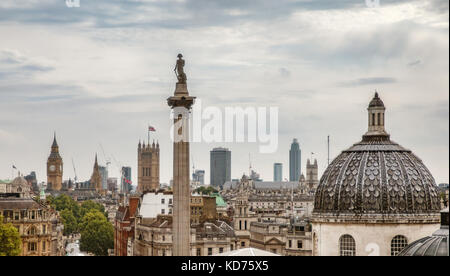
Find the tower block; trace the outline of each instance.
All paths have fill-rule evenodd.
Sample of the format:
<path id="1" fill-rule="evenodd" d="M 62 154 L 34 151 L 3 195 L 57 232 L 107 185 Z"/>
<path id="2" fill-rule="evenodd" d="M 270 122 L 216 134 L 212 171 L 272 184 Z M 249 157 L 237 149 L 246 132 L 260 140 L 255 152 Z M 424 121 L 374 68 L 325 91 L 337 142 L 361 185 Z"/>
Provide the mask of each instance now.
<path id="1" fill-rule="evenodd" d="M 160 152 L 159 143 L 153 143 L 152 145 L 139 142 L 138 147 L 138 183 L 137 192 L 144 193 L 152 191 L 157 191 L 160 186 Z"/>
<path id="2" fill-rule="evenodd" d="M 175 91 L 174 96 L 167 98 L 168 104 L 173 110 L 174 117 L 173 148 L 173 240 L 173 256 L 190 256 L 190 178 L 189 171 L 190 167 L 189 162 L 189 119 L 189 114 L 195 98 L 190 96 L 187 89 L 186 76 L 183 69 L 184 65 L 184 60 L 180 59 L 183 55 L 179 54 L 176 69 L 178 69 L 178 80 Z"/>

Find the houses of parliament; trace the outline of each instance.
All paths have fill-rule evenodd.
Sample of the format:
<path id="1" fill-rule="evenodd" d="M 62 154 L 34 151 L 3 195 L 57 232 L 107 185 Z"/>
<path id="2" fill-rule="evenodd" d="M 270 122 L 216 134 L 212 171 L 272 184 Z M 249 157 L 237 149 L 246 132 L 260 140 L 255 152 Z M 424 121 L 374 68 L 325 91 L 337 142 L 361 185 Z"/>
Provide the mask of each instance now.
<path id="1" fill-rule="evenodd" d="M 56 134 L 54 134 L 53 142 L 51 147 L 51 151 L 47 161 L 47 191 L 56 191 L 67 190 L 69 187 L 63 187 L 63 160 L 59 152 L 59 147 L 56 138 Z M 83 187 L 83 189 L 94 190 L 99 193 L 103 192 L 102 182 L 97 159 L 97 155 L 95 155 L 95 160 L 92 175 L 89 181 L 88 187 Z"/>

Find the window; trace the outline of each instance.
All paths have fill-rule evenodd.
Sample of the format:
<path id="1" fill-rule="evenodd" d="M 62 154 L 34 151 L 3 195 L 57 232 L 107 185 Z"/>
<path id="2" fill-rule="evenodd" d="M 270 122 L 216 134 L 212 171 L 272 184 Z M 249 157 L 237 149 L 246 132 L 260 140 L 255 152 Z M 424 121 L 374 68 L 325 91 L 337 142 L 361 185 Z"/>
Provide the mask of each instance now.
<path id="1" fill-rule="evenodd" d="M 372 125 L 375 126 L 375 113 L 372 113 Z"/>
<path id="2" fill-rule="evenodd" d="M 354 238 L 352 236 L 348 235 L 342 235 L 339 241 L 340 251 L 340 256 L 355 256 L 356 251 L 356 247 Z"/>
<path id="3" fill-rule="evenodd" d="M 219 253 L 223 253 L 224 252 L 224 248 L 222 247 L 219 248 Z"/>
<path id="4" fill-rule="evenodd" d="M 28 251 L 33 252 L 31 251 L 35 251 L 37 250 L 37 246 L 36 242 L 31 242 L 29 243 L 28 244 Z"/>
<path id="5" fill-rule="evenodd" d="M 18 212 L 14 212 L 14 220 L 19 220 L 20 217 L 19 216 L 20 213 Z"/>
<path id="6" fill-rule="evenodd" d="M 163 214 L 165 214 L 165 209 L 161 209 L 161 214 L 165 215 Z"/>
<path id="7" fill-rule="evenodd" d="M 377 125 L 381 125 L 381 122 L 380 113 L 377 113 L 377 118 L 378 116 L 377 121 Z"/>
<path id="8" fill-rule="evenodd" d="M 292 246 L 292 240 L 289 240 L 288 243 L 289 248 L 293 247 Z"/>
<path id="9" fill-rule="evenodd" d="M 165 236 L 163 234 L 162 238 L 162 241 L 165 241 Z"/>
<path id="10" fill-rule="evenodd" d="M 303 248 L 303 244 L 301 240 L 297 241 L 297 247 L 298 249 L 302 249 Z"/>
<path id="11" fill-rule="evenodd" d="M 300 231 L 304 232 L 305 231 L 305 227 L 304 226 L 300 226 Z"/>
<path id="12" fill-rule="evenodd" d="M 401 235 L 398 235 L 394 237 L 391 242 L 391 256 L 397 256 L 408 244 L 406 237 L 405 237 Z"/>
<path id="13" fill-rule="evenodd" d="M 246 231 L 247 229 L 247 221 L 244 221 L 245 229 Z"/>
<path id="14" fill-rule="evenodd" d="M 233 251 L 234 249 L 234 247 L 232 243 L 230 246 L 230 251 Z"/>
<path id="15" fill-rule="evenodd" d="M 46 243 L 44 240 L 42 243 L 42 251 L 46 251 Z"/>
<path id="16" fill-rule="evenodd" d="M 165 199 L 163 197 L 161 200 L 161 204 L 165 204 Z"/>
<path id="17" fill-rule="evenodd" d="M 241 247 L 245 247 L 245 242 L 241 242 Z"/>
<path id="18" fill-rule="evenodd" d="M 46 234 L 46 225 L 44 225 L 43 224 L 42 229 L 43 234 Z"/>
<path id="19" fill-rule="evenodd" d="M 197 248 L 197 253 L 196 254 L 197 256 L 201 256 L 201 248 Z"/>
<path id="20" fill-rule="evenodd" d="M 211 256 L 212 254 L 212 248 L 208 248 L 208 256 Z"/>
<path id="21" fill-rule="evenodd" d="M 172 204 L 172 199 L 169 199 L 169 204 Z"/>
<path id="22" fill-rule="evenodd" d="M 272 253 L 276 254 L 277 253 L 277 249 L 271 249 Z"/>
<path id="23" fill-rule="evenodd" d="M 242 230 L 242 221 L 239 221 L 239 230 Z"/>
<path id="24" fill-rule="evenodd" d="M 28 235 L 35 235 L 36 234 L 36 230 L 35 227 L 31 227 L 28 231 Z"/>

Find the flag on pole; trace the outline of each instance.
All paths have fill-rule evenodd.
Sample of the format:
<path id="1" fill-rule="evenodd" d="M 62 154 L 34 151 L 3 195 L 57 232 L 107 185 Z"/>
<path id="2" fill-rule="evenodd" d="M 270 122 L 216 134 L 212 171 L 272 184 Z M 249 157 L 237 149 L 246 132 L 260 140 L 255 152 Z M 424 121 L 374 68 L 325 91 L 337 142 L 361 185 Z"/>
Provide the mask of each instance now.
<path id="1" fill-rule="evenodd" d="M 149 131 L 155 132 L 156 130 L 153 126 L 149 126 Z"/>

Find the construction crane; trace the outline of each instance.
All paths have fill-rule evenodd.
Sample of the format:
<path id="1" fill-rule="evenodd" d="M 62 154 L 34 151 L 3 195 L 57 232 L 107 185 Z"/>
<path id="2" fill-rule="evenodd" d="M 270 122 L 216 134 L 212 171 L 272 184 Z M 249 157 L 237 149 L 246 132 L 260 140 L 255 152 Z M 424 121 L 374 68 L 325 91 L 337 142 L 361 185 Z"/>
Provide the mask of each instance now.
<path id="1" fill-rule="evenodd" d="M 102 153 L 106 163 L 107 170 L 109 171 L 109 166 L 111 163 L 110 158 L 107 157 L 105 153 L 104 149 L 101 143 L 99 143 Z"/>
<path id="2" fill-rule="evenodd" d="M 78 180 L 76 170 L 74 160 L 72 156 L 72 162 L 74 173 L 74 187 L 77 187 L 77 182 Z"/>

